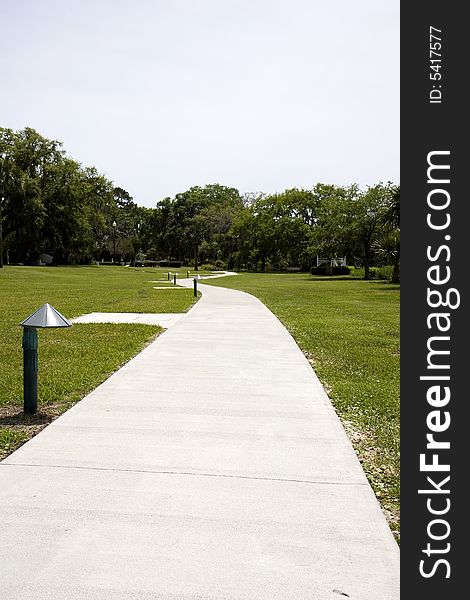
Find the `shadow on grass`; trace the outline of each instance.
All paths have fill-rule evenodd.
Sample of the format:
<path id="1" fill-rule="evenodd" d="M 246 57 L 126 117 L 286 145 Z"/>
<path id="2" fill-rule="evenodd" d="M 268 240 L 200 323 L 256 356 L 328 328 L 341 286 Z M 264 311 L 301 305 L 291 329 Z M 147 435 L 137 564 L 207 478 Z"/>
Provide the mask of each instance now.
<path id="1" fill-rule="evenodd" d="M 0 461 L 1 461 L 39 433 L 64 412 L 64 408 L 59 405 L 50 405 L 40 406 L 38 413 L 31 415 L 25 415 L 23 411 L 16 405 L 0 406 Z"/>
<path id="2" fill-rule="evenodd" d="M 343 281 L 354 282 L 363 281 L 363 278 L 354 278 L 347 276 L 318 276 L 308 275 L 301 280 L 306 281 L 312 282 L 321 281 Z"/>
<path id="3" fill-rule="evenodd" d="M 393 289 L 395 290 L 400 289 L 400 283 L 396 284 L 386 280 L 380 280 L 372 279 L 366 280 L 362 278 L 358 278 L 345 276 L 310 276 L 302 279 L 302 281 L 307 281 L 311 283 L 318 281 L 330 281 L 328 282 L 336 281 L 359 282 L 363 282 L 366 284 L 374 284 L 378 285 L 387 286 L 387 289 Z"/>
<path id="4" fill-rule="evenodd" d="M 374 281 L 375 284 L 386 286 L 386 289 L 389 290 L 400 290 L 400 284 L 389 282 L 391 281 L 378 280 L 380 281 Z"/>
<path id="5" fill-rule="evenodd" d="M 18 411 L 17 407 L 14 409 L 9 409 L 8 411 L 2 410 L 0 414 L 0 426 L 9 427 L 26 427 L 40 425 L 47 425 L 53 421 L 57 416 L 57 414 L 49 414 L 45 412 L 39 412 L 33 415 L 27 415 L 22 411 Z"/>

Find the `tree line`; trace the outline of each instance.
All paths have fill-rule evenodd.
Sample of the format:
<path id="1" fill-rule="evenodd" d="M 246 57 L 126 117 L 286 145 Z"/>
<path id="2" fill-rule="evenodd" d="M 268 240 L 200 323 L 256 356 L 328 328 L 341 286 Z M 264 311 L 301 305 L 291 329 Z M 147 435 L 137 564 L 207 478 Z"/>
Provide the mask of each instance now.
<path id="1" fill-rule="evenodd" d="M 399 224 L 400 188 L 390 183 L 378 183 L 363 190 L 356 185 L 340 186 L 318 183 L 310 189 L 291 189 L 275 194 L 241 194 L 237 189 L 217 184 L 198 186 L 157 202 L 154 208 L 139 207 L 127 190 L 117 186 L 93 167 L 85 167 L 69 157 L 60 142 L 47 139 L 31 128 L 15 131 L 0 127 L 0 262 L 36 264 L 47 254 L 57 264 L 88 264 L 94 261 L 144 263 L 151 261 L 178 261 L 196 268 L 205 262 L 219 268 L 260 270 L 311 269 L 319 256 L 329 261 L 346 255 L 348 263 L 364 267 L 365 277 L 369 278 L 371 265 L 393 264 L 393 280 L 399 280 Z"/>

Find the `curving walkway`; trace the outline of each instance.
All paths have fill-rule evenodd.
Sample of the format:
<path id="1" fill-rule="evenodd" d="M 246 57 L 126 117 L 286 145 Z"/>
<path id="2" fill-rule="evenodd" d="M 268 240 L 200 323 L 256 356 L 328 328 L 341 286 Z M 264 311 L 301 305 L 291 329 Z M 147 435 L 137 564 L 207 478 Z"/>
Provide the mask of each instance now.
<path id="1" fill-rule="evenodd" d="M 294 341 L 274 315 L 256 298 L 241 292 L 201 285 L 203 296 L 194 308 L 101 386 L 0 464 L 0 597 L 9 599 L 138 600 L 340 600 L 398 600 L 398 549 L 353 450 L 317 378 Z M 192 280 L 180 280 L 179 284 L 192 286 Z"/>

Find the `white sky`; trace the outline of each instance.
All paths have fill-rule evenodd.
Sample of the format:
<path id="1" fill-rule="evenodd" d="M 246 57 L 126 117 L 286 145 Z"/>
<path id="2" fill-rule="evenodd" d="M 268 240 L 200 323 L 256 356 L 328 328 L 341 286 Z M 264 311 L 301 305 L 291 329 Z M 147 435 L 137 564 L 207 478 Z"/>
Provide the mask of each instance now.
<path id="1" fill-rule="evenodd" d="M 276 192 L 291 187 L 310 187 L 316 182 L 371 185 L 381 180 L 399 183 L 399 0 L 5 0 L 0 0 L 0 126 L 14 128 L 33 127 L 46 137 L 61 140 L 68 154 L 85 165 L 92 165 L 130 193 L 138 204 L 149 206 L 192 186 L 216 182 L 246 191 Z"/>

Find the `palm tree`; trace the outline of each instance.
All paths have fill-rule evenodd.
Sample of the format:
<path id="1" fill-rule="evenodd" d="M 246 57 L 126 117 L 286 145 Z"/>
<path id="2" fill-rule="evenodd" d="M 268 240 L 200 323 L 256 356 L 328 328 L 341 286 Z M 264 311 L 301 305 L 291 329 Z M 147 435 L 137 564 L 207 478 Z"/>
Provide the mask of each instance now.
<path id="1" fill-rule="evenodd" d="M 392 229 L 400 229 L 400 186 L 396 186 L 392 188 L 391 193 L 389 204 L 384 216 L 384 223 L 389 225 Z"/>
<path id="2" fill-rule="evenodd" d="M 392 277 L 391 279 L 392 283 L 400 283 L 400 186 L 396 186 L 392 188 L 389 204 L 382 218 L 382 222 L 387 228 L 383 235 L 375 242 L 374 249 L 379 257 L 385 261 L 393 265 Z"/>

